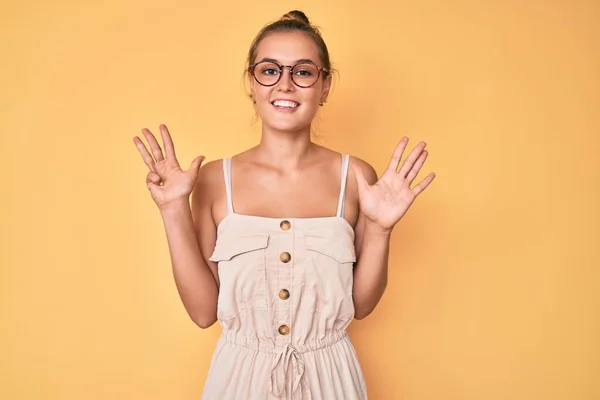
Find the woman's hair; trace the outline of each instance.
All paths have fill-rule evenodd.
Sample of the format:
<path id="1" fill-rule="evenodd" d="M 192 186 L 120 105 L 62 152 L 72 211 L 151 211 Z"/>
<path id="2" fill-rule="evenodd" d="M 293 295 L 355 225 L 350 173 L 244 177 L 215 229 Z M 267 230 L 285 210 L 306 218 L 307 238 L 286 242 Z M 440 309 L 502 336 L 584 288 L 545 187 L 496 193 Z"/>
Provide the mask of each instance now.
<path id="1" fill-rule="evenodd" d="M 256 57 L 259 44 L 265 37 L 273 33 L 280 32 L 300 31 L 308 35 L 314 42 L 318 49 L 321 66 L 329 72 L 323 71 L 321 75 L 324 79 L 331 71 L 331 63 L 328 49 L 320 33 L 319 29 L 311 24 L 307 16 L 302 11 L 294 10 L 282 16 L 279 20 L 267 25 L 261 29 L 251 44 L 247 57 L 246 70 L 247 72 L 250 65 L 255 62 Z"/>

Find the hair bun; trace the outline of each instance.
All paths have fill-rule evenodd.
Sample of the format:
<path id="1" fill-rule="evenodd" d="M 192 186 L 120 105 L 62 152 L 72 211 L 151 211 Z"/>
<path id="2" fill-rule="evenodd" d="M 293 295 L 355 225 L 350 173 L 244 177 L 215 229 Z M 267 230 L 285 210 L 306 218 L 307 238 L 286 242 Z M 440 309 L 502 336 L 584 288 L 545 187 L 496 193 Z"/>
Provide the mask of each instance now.
<path id="1" fill-rule="evenodd" d="M 310 26 L 310 22 L 308 18 L 302 11 L 297 10 L 293 10 L 281 16 L 280 20 L 284 21 L 285 20 L 296 20 Z"/>

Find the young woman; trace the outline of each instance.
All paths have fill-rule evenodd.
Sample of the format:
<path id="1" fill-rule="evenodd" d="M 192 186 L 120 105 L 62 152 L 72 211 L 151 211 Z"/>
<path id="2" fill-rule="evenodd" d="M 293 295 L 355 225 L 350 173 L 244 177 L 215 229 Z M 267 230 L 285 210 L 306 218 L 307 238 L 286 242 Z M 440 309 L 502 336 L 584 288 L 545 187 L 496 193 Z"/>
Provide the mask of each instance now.
<path id="1" fill-rule="evenodd" d="M 163 149 L 150 131 L 143 129 L 150 151 L 137 136 L 134 141 L 148 169 L 147 185 L 164 221 L 176 285 L 186 310 L 197 325 L 205 329 L 218 321 L 223 331 L 213 356 L 203 395 L 204 400 L 305 399 L 347 400 L 367 398 L 367 391 L 359 362 L 346 330 L 354 318 L 363 319 L 373 311 L 386 288 L 388 255 L 391 230 L 407 211 L 415 199 L 434 179 L 433 173 L 414 186 L 413 181 L 427 158 L 425 143 L 419 143 L 400 165 L 408 140 L 401 139 L 380 179 L 366 161 L 324 148 L 311 141 L 311 122 L 320 107 L 326 102 L 331 84 L 331 68 L 328 50 L 319 32 L 301 11 L 292 11 L 260 31 L 249 51 L 247 68 L 251 99 L 262 122 L 262 138 L 257 146 L 233 157 L 208 163 L 200 168 L 204 157 L 195 158 L 188 170 L 181 170 L 170 135 L 164 124 L 160 127 Z"/>

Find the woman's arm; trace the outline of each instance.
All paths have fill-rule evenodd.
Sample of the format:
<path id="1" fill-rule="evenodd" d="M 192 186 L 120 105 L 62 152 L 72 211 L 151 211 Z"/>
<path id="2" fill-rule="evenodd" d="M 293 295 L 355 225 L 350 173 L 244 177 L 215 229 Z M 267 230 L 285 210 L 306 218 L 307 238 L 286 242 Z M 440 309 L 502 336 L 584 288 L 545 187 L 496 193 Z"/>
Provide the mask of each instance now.
<path id="1" fill-rule="evenodd" d="M 359 209 L 359 214 L 355 229 L 355 242 L 357 261 L 354 271 L 354 282 L 353 293 L 356 319 L 363 319 L 373 311 L 383 295 L 387 285 L 388 271 L 388 261 L 391 232 L 385 232 L 367 221 L 363 213 Z M 362 170 L 369 184 L 374 184 L 377 180 L 377 175 L 373 167 L 362 160 L 354 158 L 353 162 Z M 355 177 L 351 173 L 351 178 Z"/>
<path id="2" fill-rule="evenodd" d="M 142 132 L 147 141 L 148 147 L 137 135 L 132 139 L 148 169 L 146 183 L 152 198 L 159 208 L 164 224 L 176 286 L 186 310 L 193 321 L 202 328 L 210 327 L 216 320 L 218 285 L 216 278 L 216 267 L 203 258 L 202 253 L 215 244 L 215 227 L 210 212 L 215 191 L 211 190 L 216 170 L 214 162 L 200 168 L 205 156 L 198 156 L 192 162 L 188 170 L 183 170 L 178 162 L 170 133 L 165 124 L 159 126 L 163 147 L 159 143 L 154 134 L 150 130 L 143 128 Z M 190 206 L 190 196 L 194 205 Z"/>
<path id="3" fill-rule="evenodd" d="M 355 231 L 358 256 L 355 272 L 354 299 L 357 319 L 363 318 L 371 313 L 383 295 L 387 283 L 388 269 L 388 259 L 391 233 L 396 223 L 400 221 L 420 193 L 428 187 L 435 177 L 434 173 L 428 174 L 422 181 L 415 185 L 413 183 L 428 155 L 425 142 L 420 142 L 410 153 L 404 162 L 400 163 L 409 138 L 405 137 L 400 140 L 394 151 L 387 168 L 379 180 L 371 166 L 358 159 L 351 165 L 357 189 L 359 201 L 359 215 Z"/>
<path id="4" fill-rule="evenodd" d="M 192 204 L 186 199 L 162 209 L 161 213 L 164 223 L 168 242 L 174 277 L 179 295 L 188 314 L 194 323 L 202 328 L 207 328 L 213 325 L 217 318 L 218 283 L 215 265 L 203 256 L 215 246 L 216 230 L 211 214 L 211 195 L 210 174 L 214 167 L 209 163 L 200 169 L 197 182 L 192 195 Z"/>

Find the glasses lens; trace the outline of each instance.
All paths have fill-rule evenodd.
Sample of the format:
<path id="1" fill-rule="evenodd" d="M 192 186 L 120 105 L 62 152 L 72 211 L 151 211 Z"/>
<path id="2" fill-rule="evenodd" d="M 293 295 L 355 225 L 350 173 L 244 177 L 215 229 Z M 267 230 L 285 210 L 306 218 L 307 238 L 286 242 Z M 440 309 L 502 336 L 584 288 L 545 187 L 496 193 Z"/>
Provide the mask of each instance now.
<path id="1" fill-rule="evenodd" d="M 305 87 L 309 87 L 315 84 L 319 76 L 319 72 L 316 66 L 312 64 L 306 63 L 308 64 L 300 64 L 296 65 L 293 69 L 292 79 L 298 86 Z"/>
<path id="2" fill-rule="evenodd" d="M 254 75 L 256 79 L 260 84 L 265 85 L 273 85 L 278 81 L 280 73 L 281 73 L 279 68 L 276 64 L 267 62 L 262 62 L 254 67 Z"/>
<path id="3" fill-rule="evenodd" d="M 254 76 L 259 83 L 266 86 L 270 86 L 276 84 L 280 78 L 281 70 L 277 64 L 269 62 L 260 62 L 253 68 Z M 292 79 L 297 86 L 304 87 L 309 87 L 315 84 L 319 76 L 319 70 L 315 65 L 308 63 L 304 64 L 298 64 L 293 68 Z"/>

